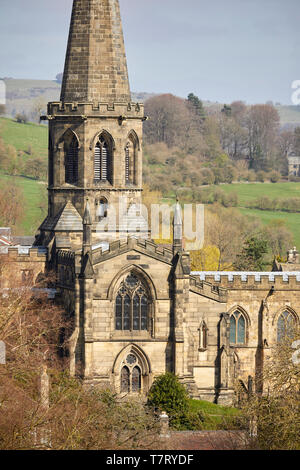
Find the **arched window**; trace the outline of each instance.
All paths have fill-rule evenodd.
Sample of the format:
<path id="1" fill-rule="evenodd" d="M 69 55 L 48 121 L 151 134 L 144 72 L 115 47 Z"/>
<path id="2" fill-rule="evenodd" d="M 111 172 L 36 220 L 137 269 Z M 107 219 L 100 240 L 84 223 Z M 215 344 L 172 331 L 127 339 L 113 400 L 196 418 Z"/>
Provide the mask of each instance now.
<path id="1" fill-rule="evenodd" d="M 108 217 L 107 216 L 108 206 L 108 201 L 104 197 L 99 200 L 95 200 L 96 210 L 96 221 L 99 222 L 104 218 Z"/>
<path id="2" fill-rule="evenodd" d="M 147 331 L 149 328 L 149 313 L 150 299 L 147 290 L 141 281 L 133 274 L 129 274 L 121 284 L 116 298 L 115 309 L 115 324 L 116 330 L 131 331 Z"/>
<path id="3" fill-rule="evenodd" d="M 207 348 L 207 339 L 208 329 L 206 325 L 205 321 L 202 321 L 199 328 L 199 351 L 205 351 Z"/>
<path id="4" fill-rule="evenodd" d="M 142 386 L 142 375 L 141 370 L 138 359 L 134 353 L 129 353 L 125 359 L 122 364 L 121 375 L 121 385 L 120 389 L 121 393 L 140 393 Z"/>
<path id="5" fill-rule="evenodd" d="M 111 182 L 112 164 L 112 157 L 111 146 L 107 139 L 102 135 L 101 135 L 98 140 L 95 146 L 94 153 L 94 182 L 104 182 L 108 181 Z"/>
<path id="6" fill-rule="evenodd" d="M 127 366 L 125 366 L 122 368 L 121 375 L 121 392 L 124 393 L 128 393 L 130 390 L 130 374 L 129 370 Z"/>
<path id="7" fill-rule="evenodd" d="M 65 182 L 71 184 L 76 184 L 78 181 L 78 142 L 75 134 L 72 139 L 69 143 L 65 141 Z"/>
<path id="8" fill-rule="evenodd" d="M 131 133 L 129 136 L 127 143 L 125 147 L 125 180 L 126 184 L 136 184 L 136 164 L 137 142 L 137 137 Z"/>
<path id="9" fill-rule="evenodd" d="M 294 316 L 291 312 L 287 310 L 280 314 L 280 315 L 277 322 L 277 341 L 279 342 L 283 340 L 284 338 L 289 337 L 291 338 L 295 329 L 296 325 L 295 317 Z"/>
<path id="10" fill-rule="evenodd" d="M 241 312 L 237 310 L 231 315 L 230 320 L 230 344 L 245 344 L 246 340 L 246 321 L 244 316 Z"/>

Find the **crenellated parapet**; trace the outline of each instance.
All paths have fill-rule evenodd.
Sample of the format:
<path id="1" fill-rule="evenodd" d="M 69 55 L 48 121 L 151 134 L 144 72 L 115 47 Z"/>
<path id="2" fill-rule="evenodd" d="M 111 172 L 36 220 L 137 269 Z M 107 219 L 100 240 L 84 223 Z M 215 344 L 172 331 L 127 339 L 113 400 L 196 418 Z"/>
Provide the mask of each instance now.
<path id="1" fill-rule="evenodd" d="M 126 240 L 117 240 L 113 242 L 109 243 L 105 242 L 101 243 L 97 246 L 93 247 L 92 256 L 93 264 L 96 264 L 102 261 L 129 251 L 134 250 L 146 255 L 154 258 L 169 264 L 172 265 L 173 255 L 172 250 L 164 247 L 161 247 L 153 242 L 147 240 L 131 238 L 127 238 Z"/>
<path id="2" fill-rule="evenodd" d="M 15 261 L 46 262 L 47 260 L 48 249 L 44 247 L 28 247 L 22 246 L 12 247 L 0 246 L 0 256 L 4 256 L 8 257 L 10 261 Z"/>
<path id="3" fill-rule="evenodd" d="M 59 102 L 52 102 L 48 104 L 47 116 L 43 116 L 43 119 L 51 121 L 57 119 L 64 119 L 72 117 L 72 118 L 76 117 L 82 120 L 86 120 L 90 118 L 105 119 L 120 119 L 120 125 L 127 119 L 144 119 L 144 105 L 140 103 L 84 103 L 79 103 L 73 102 L 69 103 Z"/>
<path id="4" fill-rule="evenodd" d="M 277 289 L 293 289 L 300 290 L 300 271 L 282 272 L 207 272 L 203 272 L 191 272 L 192 276 L 197 278 L 201 282 L 208 283 L 223 289 L 235 290 L 267 290 L 273 287 Z"/>
<path id="5" fill-rule="evenodd" d="M 221 303 L 227 303 L 227 290 L 224 288 L 207 281 L 201 280 L 196 276 L 190 276 L 190 291 L 199 294 L 203 296 Z"/>

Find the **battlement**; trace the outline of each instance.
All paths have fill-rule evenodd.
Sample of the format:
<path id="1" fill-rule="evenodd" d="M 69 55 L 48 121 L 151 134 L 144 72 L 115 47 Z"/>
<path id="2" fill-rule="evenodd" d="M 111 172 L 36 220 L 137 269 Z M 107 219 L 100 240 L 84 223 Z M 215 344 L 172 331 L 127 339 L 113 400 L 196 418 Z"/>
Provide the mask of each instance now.
<path id="1" fill-rule="evenodd" d="M 37 247 L 15 246 L 0 246 L 0 256 L 7 256 L 11 259 L 22 261 L 21 260 L 27 259 L 31 261 L 46 261 L 48 252 L 47 248 L 43 247 Z"/>
<path id="2" fill-rule="evenodd" d="M 140 103 L 88 103 L 66 102 L 68 103 L 60 102 L 50 102 L 48 106 L 47 116 L 43 116 L 42 119 L 47 120 L 52 120 L 58 118 L 78 117 L 84 120 L 90 118 L 122 118 L 123 120 L 130 119 L 144 119 L 144 105 Z"/>
<path id="3" fill-rule="evenodd" d="M 151 254 L 155 257 L 171 264 L 173 257 L 172 250 L 155 244 L 155 243 L 148 240 L 138 239 L 132 238 L 128 238 L 125 240 L 117 240 L 113 242 L 109 243 L 105 242 L 100 243 L 93 248 L 93 262 L 98 262 L 101 258 L 106 257 L 114 256 L 114 255 L 134 249 L 140 250 L 146 254 Z"/>
<path id="4" fill-rule="evenodd" d="M 197 277 L 190 277 L 190 289 L 191 291 L 204 296 L 211 299 L 215 300 L 219 302 L 226 303 L 227 299 L 227 290 L 217 285 L 212 284 L 203 280 L 201 280 Z"/>
<path id="5" fill-rule="evenodd" d="M 191 272 L 191 276 L 198 277 L 199 281 L 206 282 L 220 287 L 226 289 L 269 289 L 273 286 L 276 288 L 282 288 L 286 289 L 286 287 L 300 289 L 300 271 L 282 272 L 222 272 L 210 271 L 204 272 Z"/>

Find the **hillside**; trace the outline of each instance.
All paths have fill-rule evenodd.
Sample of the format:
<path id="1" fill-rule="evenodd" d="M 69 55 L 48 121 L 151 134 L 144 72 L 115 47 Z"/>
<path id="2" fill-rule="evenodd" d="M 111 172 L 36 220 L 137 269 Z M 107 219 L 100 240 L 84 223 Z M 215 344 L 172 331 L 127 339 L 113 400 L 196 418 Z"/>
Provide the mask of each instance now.
<path id="1" fill-rule="evenodd" d="M 18 123 L 14 120 L 5 118 L 0 118 L 0 135 L 6 144 L 13 145 L 17 150 L 27 153 L 30 146 L 32 148 L 32 152 L 42 158 L 47 159 L 48 155 L 48 127 L 45 125 L 39 125 L 29 122 L 25 124 Z"/>
<path id="2" fill-rule="evenodd" d="M 40 98 L 45 103 L 52 101 L 58 101 L 60 97 L 60 93 L 61 85 L 55 81 L 47 80 L 31 80 L 9 79 L 4 79 L 6 85 L 7 99 L 6 111 L 8 116 L 14 116 L 18 113 L 25 113 L 30 116 L 35 101 Z M 155 94 L 141 92 L 139 93 L 132 93 L 132 100 L 138 102 L 143 102 Z"/>
<path id="3" fill-rule="evenodd" d="M 47 80 L 32 80 L 10 79 L 4 79 L 7 89 L 7 116 L 14 116 L 18 113 L 24 112 L 29 115 L 31 114 L 35 99 L 41 98 L 43 102 L 55 101 L 59 100 L 61 85 L 55 81 Z M 282 126 L 300 126 L 300 106 L 291 106 L 275 105 L 275 106 L 279 113 Z M 138 102 L 143 102 L 155 95 L 154 93 L 140 92 L 132 92 L 132 100 Z M 204 105 L 210 108 L 221 109 L 224 103 L 216 103 L 204 100 Z"/>
<path id="4" fill-rule="evenodd" d="M 253 183 L 223 184 L 219 186 L 207 186 L 202 190 L 209 191 L 219 187 L 227 193 L 237 193 L 239 210 L 244 214 L 257 216 L 264 223 L 268 223 L 272 220 L 284 220 L 287 226 L 294 235 L 294 241 L 296 245 L 300 247 L 300 213 L 289 213 L 277 211 L 265 211 L 248 208 L 249 203 L 261 196 L 267 196 L 274 200 L 275 198 L 282 199 L 287 198 L 300 197 L 300 183 L 293 183 Z M 23 124 L 19 124 L 13 120 L 4 118 L 0 118 L 0 135 L 6 144 L 14 145 L 18 151 L 24 152 L 23 158 L 28 158 L 26 152 L 30 146 L 32 153 L 41 157 L 46 160 L 47 156 L 48 128 L 44 125 L 39 125 L 31 123 Z M 14 177 L 2 174 L 0 172 L 0 184 L 4 179 L 12 181 L 23 189 L 25 198 L 26 215 L 22 225 L 25 234 L 31 235 L 45 214 L 45 205 L 42 210 L 39 207 L 45 198 L 46 192 L 46 184 L 33 179 L 20 176 Z"/>

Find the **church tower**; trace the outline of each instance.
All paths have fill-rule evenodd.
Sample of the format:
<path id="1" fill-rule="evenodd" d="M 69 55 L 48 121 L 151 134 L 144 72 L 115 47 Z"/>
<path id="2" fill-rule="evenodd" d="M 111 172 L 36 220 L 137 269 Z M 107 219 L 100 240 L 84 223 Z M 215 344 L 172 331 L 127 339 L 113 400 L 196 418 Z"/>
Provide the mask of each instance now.
<path id="1" fill-rule="evenodd" d="M 124 227 L 119 218 L 120 196 L 125 200 L 126 210 L 131 206 L 140 204 L 142 188 L 142 123 L 144 119 L 144 109 L 142 104 L 131 102 L 131 98 L 119 4 L 118 0 L 74 0 L 60 101 L 48 103 L 48 115 L 43 118 L 49 120 L 49 159 L 48 216 L 40 228 L 38 243 L 49 246 L 55 239 L 56 246 L 62 248 L 75 248 L 82 244 L 82 222 L 87 198 L 89 202 L 92 225 L 92 241 L 110 237 L 112 231 L 120 237 Z M 99 226 L 113 211 L 116 215 L 116 226 L 105 228 L 105 237 Z"/>

